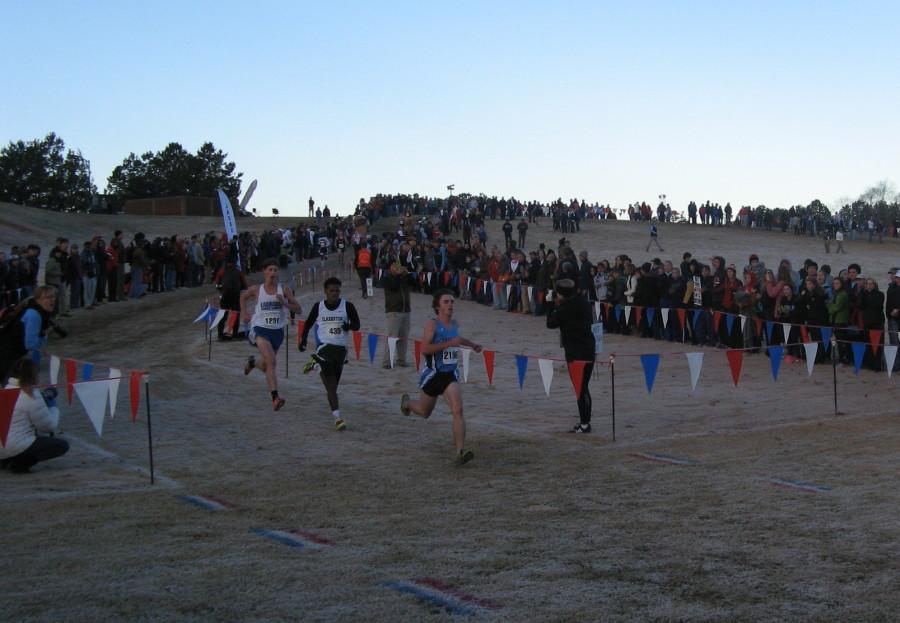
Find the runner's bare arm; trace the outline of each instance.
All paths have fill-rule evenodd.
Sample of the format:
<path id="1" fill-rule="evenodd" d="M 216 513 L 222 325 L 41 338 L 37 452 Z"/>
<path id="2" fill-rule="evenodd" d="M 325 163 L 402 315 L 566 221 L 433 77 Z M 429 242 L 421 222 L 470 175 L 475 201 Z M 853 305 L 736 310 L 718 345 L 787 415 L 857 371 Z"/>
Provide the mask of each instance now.
<path id="1" fill-rule="evenodd" d="M 254 285 L 241 292 L 240 297 L 240 311 L 244 322 L 249 322 L 253 315 L 246 313 L 246 302 L 250 299 L 256 298 L 258 295 L 258 286 Z"/>
<path id="2" fill-rule="evenodd" d="M 283 290 L 284 294 L 283 297 L 284 299 L 283 304 L 292 312 L 297 314 L 301 313 L 301 304 L 296 300 L 290 287 L 284 285 Z"/>
<path id="3" fill-rule="evenodd" d="M 483 349 L 481 345 L 461 336 L 460 335 L 458 339 L 460 345 L 471 348 L 477 353 L 480 353 Z"/>
<path id="4" fill-rule="evenodd" d="M 448 346 L 448 342 L 437 344 L 432 343 L 432 342 L 436 328 L 436 323 L 433 319 L 426 322 L 423 332 L 422 343 L 422 353 L 426 355 L 432 355 L 442 350 Z"/>

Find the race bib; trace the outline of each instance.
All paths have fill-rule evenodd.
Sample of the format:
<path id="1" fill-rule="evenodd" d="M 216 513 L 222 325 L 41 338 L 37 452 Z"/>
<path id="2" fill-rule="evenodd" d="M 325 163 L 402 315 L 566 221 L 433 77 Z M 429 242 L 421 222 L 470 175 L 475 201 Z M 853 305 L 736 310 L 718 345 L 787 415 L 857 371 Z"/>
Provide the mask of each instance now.
<path id="1" fill-rule="evenodd" d="M 457 365 L 459 360 L 459 349 L 455 347 L 451 348 L 447 348 L 442 351 L 442 363 L 445 365 Z"/>

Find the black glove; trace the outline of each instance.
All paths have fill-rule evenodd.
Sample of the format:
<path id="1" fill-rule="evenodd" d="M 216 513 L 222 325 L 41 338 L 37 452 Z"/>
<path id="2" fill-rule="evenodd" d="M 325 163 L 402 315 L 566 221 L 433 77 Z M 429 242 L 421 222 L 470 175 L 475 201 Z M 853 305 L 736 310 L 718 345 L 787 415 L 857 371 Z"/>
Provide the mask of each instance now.
<path id="1" fill-rule="evenodd" d="M 300 352 L 304 352 L 305 351 L 307 346 L 307 342 L 306 340 L 302 340 L 299 345 L 298 348 Z"/>

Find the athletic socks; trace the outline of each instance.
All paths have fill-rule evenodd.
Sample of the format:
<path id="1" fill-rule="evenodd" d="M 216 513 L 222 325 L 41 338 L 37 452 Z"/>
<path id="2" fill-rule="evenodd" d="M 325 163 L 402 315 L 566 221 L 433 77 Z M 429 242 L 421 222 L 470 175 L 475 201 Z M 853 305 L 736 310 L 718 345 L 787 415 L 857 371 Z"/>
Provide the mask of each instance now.
<path id="1" fill-rule="evenodd" d="M 333 409 L 332 414 L 335 420 L 343 419 L 341 418 L 341 414 L 339 408 L 338 410 L 334 410 Z"/>
<path id="2" fill-rule="evenodd" d="M 275 391 L 271 391 L 271 398 L 273 401 L 277 399 L 278 399 L 279 395 L 277 390 L 273 390 Z"/>

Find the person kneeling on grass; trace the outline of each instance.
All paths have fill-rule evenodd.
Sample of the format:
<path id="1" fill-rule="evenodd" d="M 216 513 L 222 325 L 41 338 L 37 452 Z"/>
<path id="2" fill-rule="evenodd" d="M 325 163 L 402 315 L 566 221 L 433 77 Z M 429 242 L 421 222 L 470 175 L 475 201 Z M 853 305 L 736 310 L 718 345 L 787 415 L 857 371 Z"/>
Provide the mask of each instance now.
<path id="1" fill-rule="evenodd" d="M 69 443 L 65 440 L 52 435 L 58 428 L 59 411 L 56 405 L 56 388 L 48 388 L 38 392 L 34 388 L 37 382 L 38 368 L 32 359 L 26 357 L 18 360 L 13 364 L 6 389 L 20 388 L 20 392 L 14 408 L 5 446 L 0 446 L 0 466 L 8 468 L 14 473 L 26 473 L 37 463 L 64 455 L 69 450 Z"/>
<path id="2" fill-rule="evenodd" d="M 316 329 L 316 340 L 319 345 L 309 361 L 305 364 L 302 370 L 305 375 L 318 367 L 322 382 L 326 390 L 327 398 L 334 420 L 335 430 L 340 431 L 346 430 L 346 424 L 340 412 L 337 391 L 344 365 L 347 361 L 347 331 L 359 331 L 361 325 L 358 313 L 354 305 L 341 297 L 341 281 L 335 277 L 329 277 L 324 283 L 325 299 L 312 306 L 304 327 L 299 346 L 301 352 L 306 350 L 308 334 L 315 323 Z"/>
<path id="3" fill-rule="evenodd" d="M 434 294 L 432 305 L 437 317 L 425 323 L 422 341 L 422 352 L 426 358 L 426 366 L 421 375 L 419 383 L 421 394 L 419 400 L 410 400 L 409 394 L 402 394 L 400 411 L 407 416 L 413 413 L 427 419 L 434 410 L 439 396 L 444 395 L 452 411 L 452 426 L 456 452 L 456 465 L 462 465 L 474 459 L 474 452 L 465 449 L 465 425 L 462 396 L 458 380 L 459 346 L 470 347 L 479 354 L 483 347 L 461 336 L 456 321 L 452 319 L 454 308 L 454 297 L 451 291 L 442 288 Z"/>

